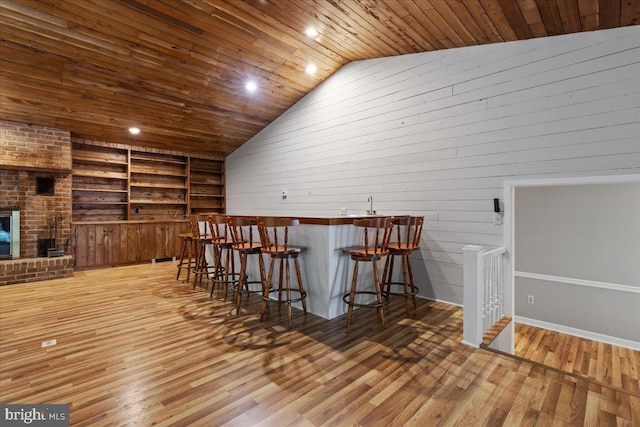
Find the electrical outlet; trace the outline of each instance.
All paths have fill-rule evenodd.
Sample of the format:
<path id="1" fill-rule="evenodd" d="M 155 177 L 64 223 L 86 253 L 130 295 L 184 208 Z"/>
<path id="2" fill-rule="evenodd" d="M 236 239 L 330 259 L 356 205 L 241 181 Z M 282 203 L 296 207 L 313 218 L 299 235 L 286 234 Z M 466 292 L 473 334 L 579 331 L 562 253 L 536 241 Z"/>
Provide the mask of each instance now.
<path id="1" fill-rule="evenodd" d="M 502 214 L 498 212 L 496 213 L 494 213 L 493 221 L 494 225 L 501 225 L 502 223 Z"/>
<path id="2" fill-rule="evenodd" d="M 534 304 L 534 296 L 530 295 L 528 295 L 527 300 L 528 304 Z"/>
<path id="3" fill-rule="evenodd" d="M 55 339 L 51 340 L 50 340 L 42 342 L 42 348 L 43 348 L 56 345 L 57 344 L 57 340 Z"/>
<path id="4" fill-rule="evenodd" d="M 347 214 L 347 209 L 346 207 L 342 207 L 341 206 L 340 211 L 341 216 L 346 216 Z"/>

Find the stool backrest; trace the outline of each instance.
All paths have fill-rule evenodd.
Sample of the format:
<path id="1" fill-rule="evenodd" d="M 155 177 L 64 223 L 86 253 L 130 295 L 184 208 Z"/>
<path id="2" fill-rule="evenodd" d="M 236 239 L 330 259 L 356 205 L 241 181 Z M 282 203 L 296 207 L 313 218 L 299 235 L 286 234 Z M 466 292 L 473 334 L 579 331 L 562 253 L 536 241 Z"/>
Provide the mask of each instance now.
<path id="1" fill-rule="evenodd" d="M 392 223 L 392 218 L 386 217 L 377 217 L 373 218 L 355 219 L 352 225 L 359 227 L 364 227 L 364 254 L 378 254 L 387 252 L 393 224 Z"/>
<path id="2" fill-rule="evenodd" d="M 206 231 L 203 233 L 201 230 L 200 225 L 200 221 L 201 221 L 205 220 L 199 215 L 190 215 L 189 218 L 189 223 L 191 232 L 194 239 L 199 239 L 205 237 L 206 237 Z"/>
<path id="3" fill-rule="evenodd" d="M 263 252 L 283 251 L 288 252 L 288 227 L 299 225 L 300 221 L 298 219 L 273 217 L 260 217 L 258 220 L 258 228 L 259 228 L 261 244 Z"/>
<path id="4" fill-rule="evenodd" d="M 241 217 L 230 217 L 229 225 L 232 241 L 234 246 L 239 247 L 247 246 L 250 247 L 254 245 L 254 243 L 258 243 L 259 236 L 254 234 L 254 228 L 256 228 L 258 224 L 257 218 Z"/>
<path id="5" fill-rule="evenodd" d="M 394 235 L 397 240 L 396 241 L 400 246 L 401 248 L 416 249 L 419 247 L 424 220 L 423 216 L 414 217 L 412 216 L 403 216 L 401 217 L 394 217 L 392 221 L 395 229 Z"/>
<path id="6" fill-rule="evenodd" d="M 231 236 L 229 228 L 229 225 L 231 218 L 225 215 L 213 214 L 208 216 L 208 221 L 209 227 L 212 238 L 216 241 L 223 241 L 230 240 Z"/>

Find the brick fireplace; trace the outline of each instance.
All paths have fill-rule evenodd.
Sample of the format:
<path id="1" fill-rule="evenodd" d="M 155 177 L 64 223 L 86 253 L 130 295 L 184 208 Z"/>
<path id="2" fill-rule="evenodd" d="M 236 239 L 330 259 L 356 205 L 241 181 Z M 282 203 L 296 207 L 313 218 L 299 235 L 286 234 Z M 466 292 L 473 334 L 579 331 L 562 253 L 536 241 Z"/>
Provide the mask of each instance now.
<path id="1" fill-rule="evenodd" d="M 0 285 L 14 283 L 19 283 L 72 276 L 73 272 L 73 258 L 68 255 L 57 257 L 42 257 L 42 246 L 50 244 L 51 237 L 55 238 L 53 224 L 57 223 L 57 244 L 63 246 L 71 231 L 71 140 L 69 131 L 46 127 L 28 125 L 5 121 L 0 121 L 0 210 L 20 209 L 20 251 L 18 259 L 0 260 Z"/>

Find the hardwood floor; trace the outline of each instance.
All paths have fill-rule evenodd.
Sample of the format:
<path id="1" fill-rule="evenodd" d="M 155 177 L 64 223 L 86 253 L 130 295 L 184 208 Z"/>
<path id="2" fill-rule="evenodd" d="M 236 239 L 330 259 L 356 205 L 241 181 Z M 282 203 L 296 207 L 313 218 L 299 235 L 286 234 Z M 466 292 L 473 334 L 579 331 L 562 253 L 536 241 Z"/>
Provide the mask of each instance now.
<path id="1" fill-rule="evenodd" d="M 629 373 L 611 386 L 520 359 L 461 345 L 462 313 L 458 307 L 420 299 L 413 319 L 405 318 L 403 298 L 394 298 L 387 312 L 388 327 L 381 332 L 374 310 L 356 310 L 350 330 L 344 329 L 344 317 L 329 321 L 295 311 L 292 331 L 286 328 L 286 310 L 279 314 L 275 305 L 268 321 L 259 322 L 259 300 L 252 297 L 244 315 L 230 316 L 231 303 L 175 280 L 175 264 L 165 263 L 75 273 L 75 278 L 0 287 L 0 402 L 5 403 L 70 403 L 71 424 L 79 426 L 122 425 L 283 426 L 359 425 L 366 426 L 419 426 L 452 425 L 493 426 L 545 425 L 640 426 L 640 395 L 634 387 L 638 380 L 637 360 L 621 354 L 615 363 L 626 364 Z M 56 346 L 41 348 L 42 341 L 57 339 Z"/>
<path id="2" fill-rule="evenodd" d="M 579 376 L 587 378 L 596 383 L 612 388 L 629 392 L 637 396 L 640 395 L 640 351 L 555 332 L 533 326 L 515 323 L 515 355 L 531 361 Z"/>

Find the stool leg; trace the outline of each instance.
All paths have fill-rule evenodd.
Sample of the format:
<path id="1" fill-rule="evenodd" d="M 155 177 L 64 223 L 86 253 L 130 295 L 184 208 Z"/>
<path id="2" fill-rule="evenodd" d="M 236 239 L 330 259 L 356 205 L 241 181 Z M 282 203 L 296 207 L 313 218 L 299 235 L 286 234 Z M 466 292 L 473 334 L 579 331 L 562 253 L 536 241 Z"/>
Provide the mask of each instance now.
<path id="1" fill-rule="evenodd" d="M 227 301 L 227 296 L 229 280 L 230 274 L 232 278 L 235 277 L 235 257 L 231 248 L 227 248 L 227 259 L 225 272 L 224 295 L 224 301 Z M 229 271 L 229 265 L 231 266 Z"/>
<path id="2" fill-rule="evenodd" d="M 263 292 L 263 294 L 265 293 L 269 293 L 270 286 L 267 285 L 267 279 L 265 271 L 264 261 L 263 258 L 262 253 L 258 253 L 259 269 L 260 280 Z M 269 306 L 267 303 L 266 310 L 268 314 L 269 312 Z"/>
<path id="3" fill-rule="evenodd" d="M 417 299 L 415 291 L 416 290 L 410 259 L 408 254 L 407 257 L 407 265 L 409 277 L 409 281 L 411 289 L 413 304 L 413 309 L 417 308 Z"/>
<path id="4" fill-rule="evenodd" d="M 379 279 L 379 275 L 378 271 L 377 264 L 374 260 L 373 265 L 373 269 L 375 285 L 377 300 L 378 304 L 382 304 L 381 283 Z M 383 304 L 377 307 L 378 316 L 382 327 L 384 330 L 385 324 L 384 313 L 384 309 Z"/>
<path id="5" fill-rule="evenodd" d="M 247 279 L 246 274 L 246 267 L 247 259 L 248 255 L 244 253 L 241 253 L 240 258 L 241 263 L 239 281 L 237 285 L 237 291 L 235 296 L 236 304 L 236 310 L 238 315 L 240 312 L 240 308 L 242 300 L 242 286 L 248 287 L 247 282 L 246 284 Z"/>
<path id="6" fill-rule="evenodd" d="M 218 244 L 213 244 L 214 260 L 214 269 L 212 285 L 211 286 L 210 297 L 212 297 L 216 283 L 220 281 L 222 276 L 222 266 L 221 261 L 222 249 Z"/>
<path id="7" fill-rule="evenodd" d="M 287 310 L 288 326 L 290 330 L 291 328 L 292 318 L 291 295 L 290 271 L 290 265 L 288 257 L 286 260 L 286 297 L 288 302 L 287 305 Z"/>
<path id="8" fill-rule="evenodd" d="M 186 252 L 187 240 L 183 238 L 182 242 L 180 254 L 180 260 L 178 264 L 178 269 L 176 277 L 176 280 L 179 280 L 182 269 L 182 267 L 184 260 L 184 256 Z"/>
<path id="9" fill-rule="evenodd" d="M 303 286 L 302 281 L 299 265 L 297 257 L 294 260 L 295 268 L 298 281 L 298 284 L 301 295 L 304 294 L 304 290 Z M 305 315 L 307 314 L 306 298 L 303 297 L 301 301 L 301 302 Z"/>
<path id="10" fill-rule="evenodd" d="M 353 274 L 352 283 L 349 300 L 350 303 L 348 308 L 346 324 L 347 328 L 348 328 L 351 322 L 352 315 L 353 309 L 353 305 L 355 298 L 356 287 L 357 283 L 358 266 L 358 262 L 356 259 L 355 262 Z"/>
<path id="11" fill-rule="evenodd" d="M 403 281 L 404 287 L 405 307 L 407 316 L 409 316 L 411 311 L 410 304 L 410 296 L 412 292 L 409 287 L 410 283 L 409 274 L 409 269 L 408 262 L 409 264 L 408 254 L 403 254 L 402 257 Z"/>
<path id="12" fill-rule="evenodd" d="M 390 295 L 391 291 L 392 273 L 393 275 L 394 259 L 395 257 L 392 255 L 388 255 L 385 263 L 385 267 L 383 275 L 383 284 L 386 284 L 386 291 L 387 295 Z"/>
<path id="13" fill-rule="evenodd" d="M 208 265 L 206 257 L 206 254 L 207 244 L 203 243 L 201 245 L 201 256 L 200 273 L 198 279 L 199 285 L 202 286 L 203 275 L 204 276 L 205 284 L 206 285 L 209 279 L 209 272 Z"/>
<path id="14" fill-rule="evenodd" d="M 269 300 L 268 302 L 269 295 L 269 291 L 272 280 L 274 270 L 275 258 L 272 257 L 270 261 L 269 272 L 266 278 L 265 285 L 263 289 L 263 300 L 261 314 L 261 321 L 269 310 Z"/>
<path id="15" fill-rule="evenodd" d="M 201 242 L 197 242 L 196 247 L 196 257 L 194 275 L 194 282 L 193 286 L 194 290 L 197 284 L 201 286 L 202 284 L 202 276 L 206 274 L 207 270 L 206 265 L 205 251 L 206 245 Z"/>
<path id="16" fill-rule="evenodd" d="M 200 246 L 198 242 L 197 242 L 194 247 L 195 251 L 195 258 L 194 269 L 193 274 L 194 272 L 194 277 L 193 288 L 195 289 L 198 279 L 198 274 L 200 267 L 200 252 L 199 248 Z"/>
<path id="17" fill-rule="evenodd" d="M 285 260 L 286 259 L 282 258 L 280 260 L 279 270 L 278 285 L 278 310 L 280 313 L 282 299 L 283 287 L 284 262 Z"/>
<path id="18" fill-rule="evenodd" d="M 188 245 L 188 262 L 187 275 L 186 282 L 188 283 L 190 279 L 190 274 L 192 269 L 191 264 L 192 266 L 192 259 L 195 246 L 195 240 L 191 240 Z"/>

